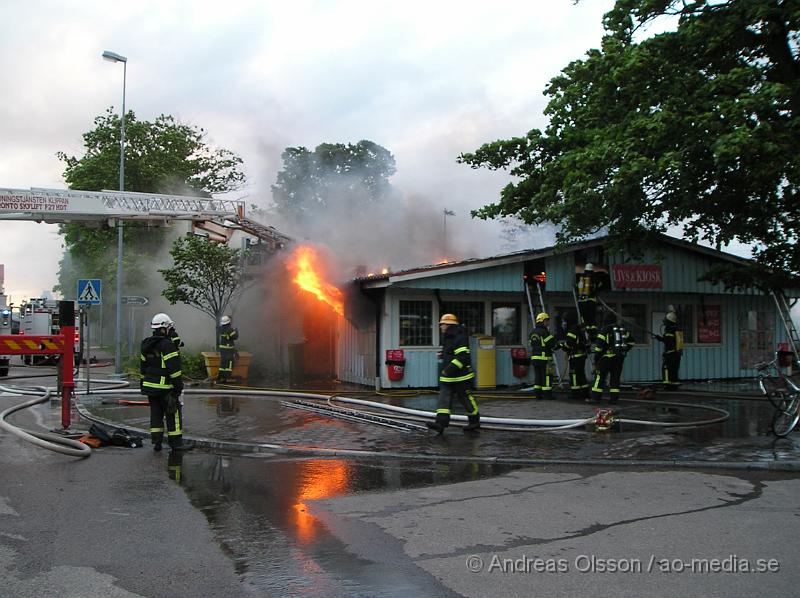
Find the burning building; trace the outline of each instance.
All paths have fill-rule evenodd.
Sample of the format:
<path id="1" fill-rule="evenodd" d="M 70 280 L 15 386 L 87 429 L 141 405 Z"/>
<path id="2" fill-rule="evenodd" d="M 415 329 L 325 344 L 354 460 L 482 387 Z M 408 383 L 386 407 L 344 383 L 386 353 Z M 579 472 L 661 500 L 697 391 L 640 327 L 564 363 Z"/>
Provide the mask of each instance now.
<path id="1" fill-rule="evenodd" d="M 576 316 L 573 288 L 577 276 L 589 262 L 608 275 L 608 286 L 601 296 L 603 309 L 623 317 L 637 344 L 627 357 L 623 378 L 624 382 L 660 380 L 661 346 L 651 335 L 658 334 L 668 305 L 676 311 L 684 336 L 683 379 L 737 378 L 754 376 L 753 364 L 770 356 L 788 337 L 772 298 L 757 291 L 730 291 L 700 278 L 719 262 L 745 266 L 749 260 L 663 235 L 639 260 L 605 249 L 602 237 L 563 248 L 550 247 L 482 258 L 448 262 L 394 272 L 370 273 L 365 269 L 339 287 L 329 281 L 338 279 L 331 260 L 309 245 L 293 248 L 281 271 L 269 278 L 276 300 L 264 307 L 266 317 L 272 318 L 268 334 L 276 338 L 282 361 L 296 377 L 333 380 L 386 388 L 430 388 L 438 386 L 439 316 L 454 312 L 475 341 L 472 358 L 479 370 L 491 361 L 491 387 L 530 383 L 530 372 L 518 366 L 532 327 L 532 313 L 549 312 L 554 335 L 564 335 L 563 322 Z M 787 296 L 800 297 L 800 289 L 786 289 Z M 567 371 L 560 351 L 560 372 Z"/>

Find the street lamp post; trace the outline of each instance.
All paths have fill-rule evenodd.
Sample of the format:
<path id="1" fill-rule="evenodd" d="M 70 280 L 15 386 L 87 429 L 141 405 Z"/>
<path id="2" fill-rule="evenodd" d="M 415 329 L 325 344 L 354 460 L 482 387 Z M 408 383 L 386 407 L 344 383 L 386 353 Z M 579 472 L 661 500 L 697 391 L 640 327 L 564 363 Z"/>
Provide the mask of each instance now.
<path id="1" fill-rule="evenodd" d="M 115 347 L 115 373 L 119 378 L 122 374 L 121 341 L 121 320 L 122 286 L 123 269 L 122 265 L 123 255 L 123 225 L 122 220 L 118 218 L 117 223 L 118 236 L 117 241 L 117 269 L 116 292 L 116 324 Z M 119 178 L 119 190 L 124 192 L 124 158 L 125 136 L 125 102 L 127 58 L 107 50 L 102 53 L 103 59 L 116 63 L 120 61 L 123 65 L 123 89 L 120 131 L 120 155 Z"/>
<path id="2" fill-rule="evenodd" d="M 447 216 L 454 216 L 455 212 L 445 208 L 443 210 L 443 248 L 446 258 L 447 250 L 447 245 L 446 228 Z"/>

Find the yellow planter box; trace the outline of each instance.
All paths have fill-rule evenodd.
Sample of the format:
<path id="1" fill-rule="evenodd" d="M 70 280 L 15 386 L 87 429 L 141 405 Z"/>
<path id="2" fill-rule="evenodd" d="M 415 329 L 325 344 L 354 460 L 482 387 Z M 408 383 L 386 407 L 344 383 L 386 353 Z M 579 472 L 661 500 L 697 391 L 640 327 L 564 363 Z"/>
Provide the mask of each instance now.
<path id="1" fill-rule="evenodd" d="M 235 361 L 232 376 L 243 381 L 247 381 L 252 354 L 245 351 L 239 351 L 239 358 Z M 217 352 L 200 352 L 204 359 L 208 376 L 214 381 L 218 376 L 220 361 L 220 354 Z"/>

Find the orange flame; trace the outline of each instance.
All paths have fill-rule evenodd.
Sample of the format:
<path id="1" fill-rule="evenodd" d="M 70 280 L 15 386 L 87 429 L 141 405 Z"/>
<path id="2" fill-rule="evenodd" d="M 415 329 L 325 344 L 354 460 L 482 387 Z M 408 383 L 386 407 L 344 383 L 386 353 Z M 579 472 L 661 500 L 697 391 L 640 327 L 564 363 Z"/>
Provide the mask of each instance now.
<path id="1" fill-rule="evenodd" d="M 330 305 L 335 312 L 340 315 L 344 315 L 344 309 L 341 290 L 322 279 L 323 268 L 321 266 L 320 259 L 313 247 L 302 245 L 295 250 L 287 263 L 287 267 L 293 275 L 293 282 L 305 291 L 314 295 L 319 300 Z"/>
<path id="2" fill-rule="evenodd" d="M 319 522 L 308 511 L 307 501 L 341 495 L 347 490 L 352 474 L 350 467 L 347 462 L 340 460 L 333 460 L 329 461 L 307 461 L 300 467 L 300 474 L 303 479 L 294 507 L 298 538 L 302 544 L 312 541 L 320 526 Z"/>

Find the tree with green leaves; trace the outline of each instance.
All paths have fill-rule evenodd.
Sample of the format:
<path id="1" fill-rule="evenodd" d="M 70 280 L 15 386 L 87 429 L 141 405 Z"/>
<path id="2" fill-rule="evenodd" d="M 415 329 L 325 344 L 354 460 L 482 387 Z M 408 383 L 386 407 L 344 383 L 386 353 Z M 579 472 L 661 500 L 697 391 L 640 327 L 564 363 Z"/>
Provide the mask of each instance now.
<path id="1" fill-rule="evenodd" d="M 704 240 L 719 248 L 734 240 L 755 246 L 755 266 L 745 278 L 734 280 L 730 272 L 717 272 L 728 284 L 789 285 L 800 275 L 800 194 L 800 161 L 796 147 L 800 138 L 800 59 L 799 50 L 800 4 L 794 0 L 619 0 L 604 19 L 605 35 L 600 49 L 589 50 L 585 58 L 571 63 L 547 85 L 549 124 L 543 132 L 534 128 L 524 136 L 487 143 L 474 152 L 462 154 L 458 160 L 476 168 L 507 169 L 517 179 L 502 190 L 500 200 L 473 212 L 474 217 L 489 218 L 516 215 L 529 224 L 551 222 L 559 225 L 558 243 L 571 242 L 606 229 L 614 246 L 640 250 L 655 233 L 681 226 L 688 241 Z M 647 36 L 644 28 L 659 20 L 670 26 L 665 33 Z"/>
<path id="2" fill-rule="evenodd" d="M 219 193 L 238 189 L 244 181 L 241 158 L 227 149 L 215 149 L 206 142 L 204 129 L 177 122 L 172 116 L 162 115 L 151 122 L 137 120 L 134 111 L 128 111 L 125 121 L 125 189 L 129 191 L 210 197 L 212 193 Z M 66 250 L 60 264 L 58 289 L 68 296 L 73 292 L 78 278 L 99 278 L 112 286 L 116 279 L 116 264 L 108 255 L 116 255 L 117 232 L 112 228 L 68 222 L 59 226 Z M 95 191 L 119 188 L 120 118 L 109 109 L 106 114 L 95 119 L 95 128 L 83 135 L 85 152 L 81 158 L 58 152 L 58 156 L 66 165 L 64 177 L 70 189 Z M 165 237 L 164 230 L 129 221 L 124 228 L 124 267 L 126 284 L 133 286 L 141 283 L 151 258 L 162 250 Z"/>
<path id="3" fill-rule="evenodd" d="M 226 245 L 213 242 L 203 237 L 190 234 L 175 240 L 170 251 L 173 261 L 173 267 L 158 270 L 167 285 L 162 294 L 173 305 L 180 302 L 190 306 L 210 316 L 214 321 L 215 330 L 220 319 L 245 289 L 244 280 L 245 250 L 231 248 Z"/>
<path id="4" fill-rule="evenodd" d="M 325 143 L 318 146 L 313 152 L 304 147 L 288 147 L 282 154 L 283 166 L 272 188 L 274 211 L 291 222 L 302 222 L 308 215 L 323 215 L 326 211 L 339 208 L 356 210 L 382 201 L 391 196 L 393 190 L 388 180 L 396 171 L 395 159 L 390 152 L 374 142 L 363 140 L 355 144 Z"/>

